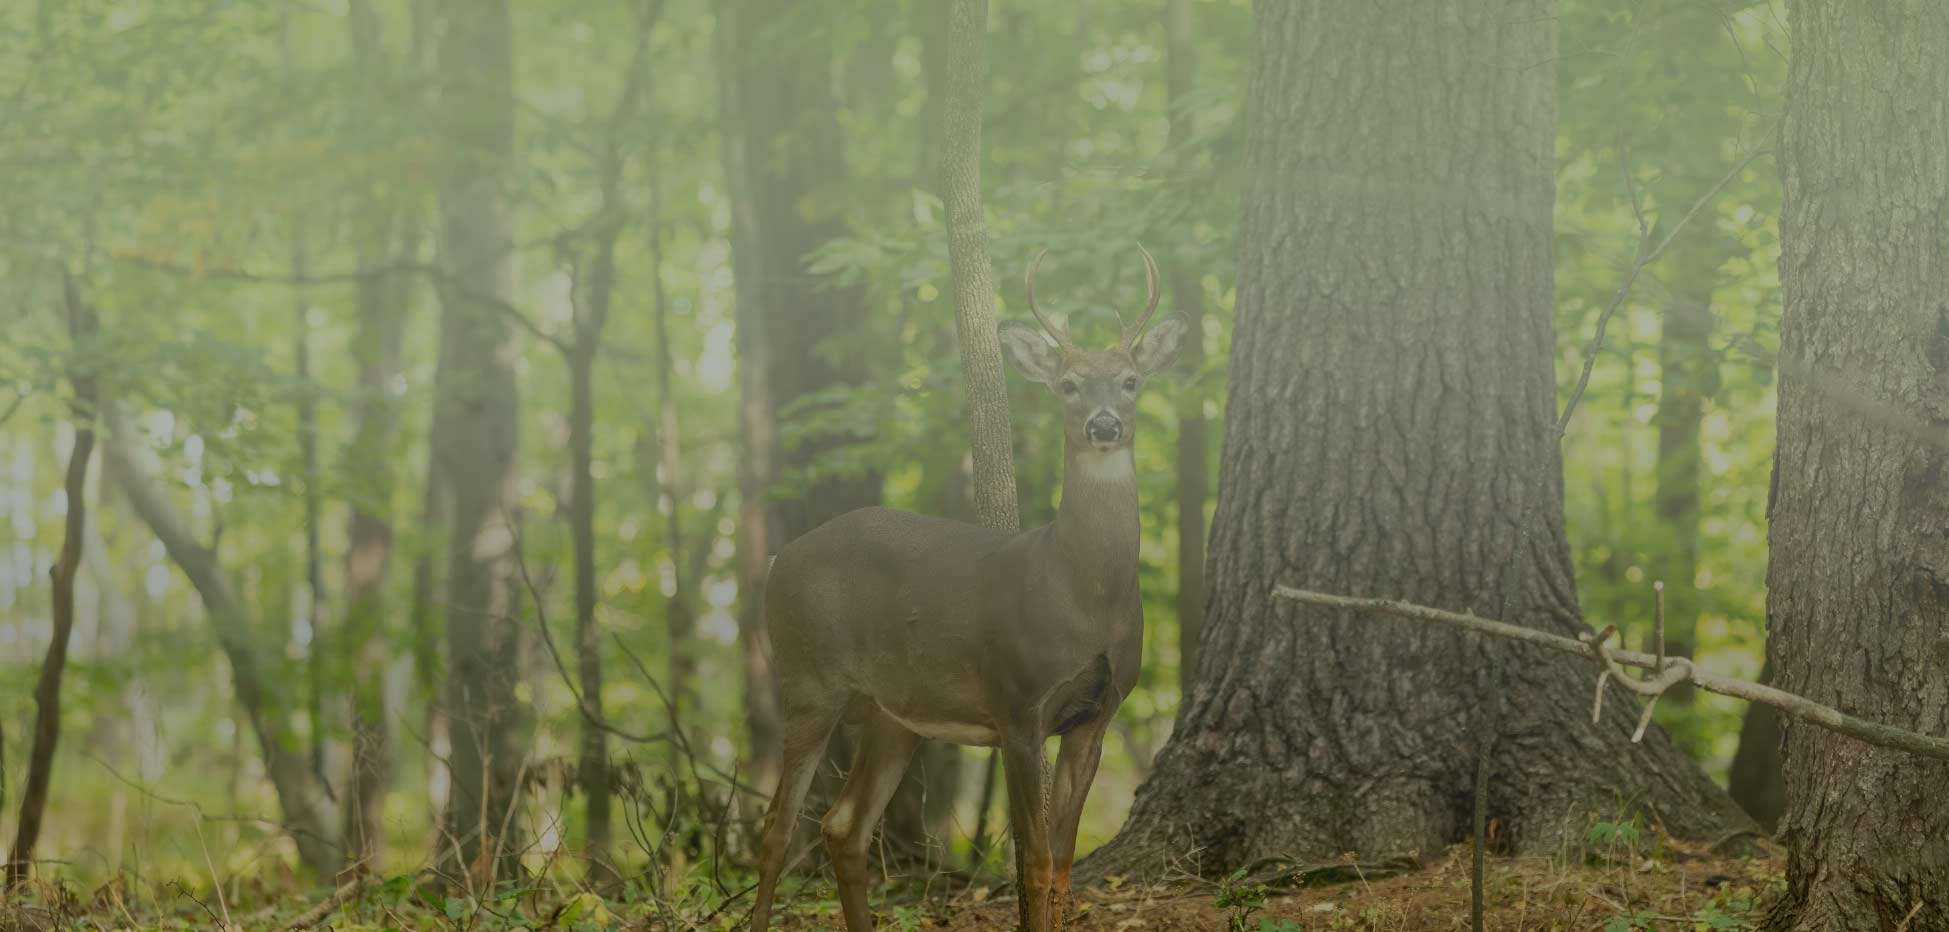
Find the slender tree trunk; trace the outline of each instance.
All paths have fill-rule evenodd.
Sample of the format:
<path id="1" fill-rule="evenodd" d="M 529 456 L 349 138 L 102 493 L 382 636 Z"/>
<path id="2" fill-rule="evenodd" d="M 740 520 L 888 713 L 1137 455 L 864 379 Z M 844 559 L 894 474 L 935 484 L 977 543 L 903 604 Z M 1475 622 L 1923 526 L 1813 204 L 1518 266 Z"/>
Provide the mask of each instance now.
<path id="1" fill-rule="evenodd" d="M 419 237 L 412 219 L 368 191 L 359 199 L 356 223 L 358 281 L 355 287 L 356 327 L 350 348 L 357 374 L 357 393 L 349 411 L 354 428 L 345 453 L 345 471 L 353 486 L 344 571 L 344 645 L 351 658 L 351 749 L 342 824 L 343 845 L 349 862 L 371 866 L 383 838 L 382 816 L 392 773 L 390 724 L 384 684 L 394 647 L 386 633 L 386 581 L 394 550 L 393 499 L 398 479 L 393 464 L 400 412 L 391 385 L 401 372 L 401 346 L 411 301 L 411 281 L 406 275 L 384 275 L 380 268 L 393 258 L 394 227 L 403 227 L 396 256 L 409 263 L 417 257 Z M 378 18 L 367 0 L 352 0 L 347 12 L 357 64 L 368 73 L 383 73 L 388 67 L 380 41 Z"/>
<path id="2" fill-rule="evenodd" d="M 36 712 L 26 782 L 23 790 L 15 836 L 0 891 L 11 889 L 28 876 L 42 824 L 60 730 L 61 688 L 75 616 L 75 584 L 80 570 L 87 515 L 86 496 L 87 474 L 96 439 L 94 425 L 99 413 L 96 375 L 78 360 L 70 373 L 74 434 L 64 485 L 66 510 L 63 542 L 52 573 L 52 631 L 34 693 Z M 98 330 L 93 310 L 81 299 L 71 278 L 63 282 L 68 327 L 78 358 Z"/>
<path id="3" fill-rule="evenodd" d="M 231 670 L 232 688 L 262 754 L 265 771 L 279 799 L 283 823 L 295 842 L 302 863 L 321 878 L 334 876 L 343 863 L 343 853 L 335 843 L 326 800 L 303 752 L 295 750 L 274 699 L 277 670 L 262 648 L 251 618 L 214 552 L 196 539 L 186 518 L 146 479 L 127 446 L 136 435 L 131 424 L 111 410 L 107 438 L 103 446 L 105 465 L 134 510 L 195 588 Z"/>
<path id="4" fill-rule="evenodd" d="M 328 739 L 326 694 L 331 690 L 330 669 L 332 649 L 327 633 L 320 538 L 321 501 L 318 491 L 317 417 L 311 366 L 309 307 L 304 285 L 293 287 L 294 375 L 300 386 L 296 409 L 302 483 L 304 551 L 304 613 L 305 703 L 310 732 L 309 759 L 314 776 L 328 795 L 332 793 L 326 763 Z M 308 275 L 308 251 L 302 218 L 295 218 L 290 259 L 292 278 L 301 283 Z"/>
<path id="5" fill-rule="evenodd" d="M 1949 16 L 1941 5 L 1910 0 L 1873 5 L 1802 0 L 1792 7 L 1788 106 L 1779 149 L 1784 188 L 1780 269 L 1784 306 L 1781 328 L 1778 440 L 1770 508 L 1769 659 L 1778 687 L 1871 719 L 1931 734 L 1949 734 L 1949 675 L 1945 675 L 1945 621 L 1949 615 L 1949 447 L 1940 426 L 1949 416 L 1949 212 L 1949 112 Z M 1788 851 L 1787 891 L 1765 924 L 1773 930 L 1949 931 L 1949 764 L 1877 747 L 1789 720 L 1784 723 L 1785 806 L 1779 833 Z"/>
<path id="6" fill-rule="evenodd" d="M 1713 324 L 1708 291 L 1695 297 L 1681 296 L 1664 314 L 1659 345 L 1660 393 L 1656 417 L 1658 425 L 1658 458 L 1656 472 L 1656 510 L 1670 545 L 1657 576 L 1666 582 L 1666 644 L 1669 655 L 1694 657 L 1697 621 L 1701 603 L 1696 583 L 1699 563 L 1702 456 L 1700 433 L 1705 407 L 1717 381 L 1716 361 L 1708 342 Z M 1688 683 L 1667 692 L 1665 701 L 1689 705 L 1694 694 Z"/>
<path id="7" fill-rule="evenodd" d="M 763 591 L 777 534 L 768 492 L 776 478 L 775 431 L 769 387 L 769 346 L 764 309 L 756 283 L 760 274 L 757 207 L 754 199 L 755 175 L 746 124 L 737 18 L 729 3 L 720 7 L 713 38 L 718 81 L 721 150 L 731 210 L 732 266 L 736 283 L 735 333 L 739 378 L 739 510 L 737 522 L 738 626 L 751 785 L 763 788 L 777 784 L 780 764 L 780 712 L 771 661 L 771 647 L 762 614 Z M 741 820 L 755 829 L 763 818 L 763 805 L 748 799 Z"/>
<path id="8" fill-rule="evenodd" d="M 1737 748 L 1729 770 L 1728 792 L 1747 814 L 1769 832 L 1776 831 L 1785 805 L 1785 790 L 1781 766 L 1780 748 L 1781 736 L 1779 715 L 1773 707 L 1760 703 L 1749 703 L 1743 718 Z M 1770 660 L 1762 669 L 1759 681 L 1767 685 L 1776 685 Z"/>
<path id="9" fill-rule="evenodd" d="M 1187 321 L 1189 331 L 1180 353 L 1180 363 L 1188 382 L 1179 388 L 1176 508 L 1178 535 L 1178 588 L 1177 601 L 1180 692 L 1188 696 L 1193 686 L 1205 607 L 1205 507 L 1209 478 L 1207 468 L 1207 426 L 1204 410 L 1204 394 L 1197 381 L 1205 362 L 1203 331 L 1204 302 L 1199 275 L 1170 252 L 1163 262 L 1176 311 Z M 1166 85 L 1169 102 L 1169 145 L 1180 151 L 1193 134 L 1192 112 L 1182 103 L 1194 89 L 1195 54 L 1191 0 L 1165 0 Z"/>
<path id="10" fill-rule="evenodd" d="M 585 285 L 575 305 L 573 342 L 566 353 L 571 386 L 570 439 L 570 521 L 574 555 L 575 623 L 578 680 L 583 702 L 598 718 L 603 715 L 601 641 L 596 619 L 598 602 L 594 520 L 597 496 L 593 464 L 594 399 L 593 376 L 615 281 L 615 243 L 619 229 L 614 224 L 620 219 L 611 214 L 607 227 L 598 236 Z M 616 876 L 609 859 L 611 839 L 611 792 L 606 732 L 586 720 L 582 724 L 578 771 L 585 799 L 586 833 L 584 848 L 592 872 L 602 880 Z M 606 159 L 603 171 L 603 204 L 606 215 L 615 207 L 621 167 L 614 159 Z"/>
<path id="11" fill-rule="evenodd" d="M 660 222 L 662 207 L 660 178 L 650 181 L 652 202 L 649 235 L 658 406 L 657 461 L 660 477 L 660 507 L 665 517 L 664 541 L 673 566 L 673 586 L 666 605 L 666 622 L 669 645 L 669 692 L 680 719 L 695 705 L 696 656 L 695 651 L 696 605 L 692 589 L 697 577 L 688 559 L 690 553 L 681 512 L 687 489 L 683 479 L 681 421 L 673 381 L 674 366 L 667 297 L 661 273 L 663 254 Z"/>
<path id="12" fill-rule="evenodd" d="M 599 337 L 583 335 L 590 322 L 578 321 L 576 342 L 568 357 L 571 388 L 570 441 L 571 463 L 570 522 L 575 564 L 575 626 L 579 688 L 586 708 L 599 717 L 604 715 L 602 692 L 601 638 L 595 618 L 598 603 L 594 524 L 596 491 L 593 470 L 593 372 Z M 612 829 L 609 760 L 606 732 L 592 723 L 582 721 L 578 771 L 585 804 L 586 833 L 583 850 L 591 872 L 600 880 L 612 879 L 615 872 L 609 861 Z M 598 252 L 614 255 L 612 247 L 602 246 Z M 598 255 L 598 266 L 614 266 Z"/>
<path id="13" fill-rule="evenodd" d="M 1269 857 L 1431 855 L 1470 834 L 1477 731 L 1484 706 L 1477 665 L 1494 660 L 1504 698 L 1487 806 L 1517 847 L 1544 847 L 1629 799 L 1687 838 L 1743 823 L 1734 806 L 1659 731 L 1632 745 L 1633 713 L 1619 695 L 1601 725 L 1591 725 L 1588 665 L 1465 641 L 1458 635 L 1282 603 L 1269 593 L 1275 582 L 1328 592 L 1395 597 L 1460 610 L 1505 604 L 1503 586 L 1515 585 L 1512 617 L 1555 632 L 1581 633 L 1558 484 L 1536 489 L 1537 464 L 1555 460 L 1551 267 L 1556 26 L 1554 0 L 1471 0 L 1430 21 L 1414 3 L 1255 6 L 1256 62 L 1249 100 L 1236 326 L 1205 622 L 1196 682 L 1121 834 L 1091 861 L 1090 870 L 1154 874 L 1187 851 L 1209 875 Z M 1509 574 L 1524 496 L 1539 496 L 1521 563 Z"/>
<path id="14" fill-rule="evenodd" d="M 434 452 L 451 503 L 446 616 L 448 663 L 446 695 L 452 790 L 445 821 L 448 854 L 482 889 L 518 871 L 520 779 L 528 751 L 528 710 L 515 691 L 524 671 L 525 637 L 520 623 L 514 554 L 517 500 L 518 396 L 506 302 L 512 292 L 512 245 L 504 187 L 512 159 L 513 125 L 509 7 L 506 0 L 447 0 L 440 63 L 444 117 L 456 167 L 440 191 L 442 336 L 436 385 Z"/>
<path id="15" fill-rule="evenodd" d="M 1011 529 L 1019 526 L 1010 416 L 994 303 L 995 292 L 982 203 L 981 180 L 981 128 L 986 67 L 987 0 L 951 0 L 947 41 L 942 182 L 958 340 L 966 394 L 968 430 L 973 451 L 975 516 L 983 526 Z"/>

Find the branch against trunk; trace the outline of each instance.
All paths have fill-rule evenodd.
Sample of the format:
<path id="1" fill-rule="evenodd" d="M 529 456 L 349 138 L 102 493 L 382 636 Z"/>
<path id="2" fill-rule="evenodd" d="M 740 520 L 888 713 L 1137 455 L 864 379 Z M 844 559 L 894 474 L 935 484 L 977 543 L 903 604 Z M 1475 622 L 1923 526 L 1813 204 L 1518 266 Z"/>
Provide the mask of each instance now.
<path id="1" fill-rule="evenodd" d="M 1582 641 L 1484 618 L 1396 600 L 1341 596 L 1275 585 L 1273 594 L 1285 599 L 1332 608 L 1376 612 L 1461 628 L 1470 632 L 1521 641 L 1529 644 L 1599 659 L 1607 667 L 1600 675 L 1597 708 L 1601 711 L 1604 684 L 1613 681 L 1640 695 L 1654 696 L 1680 681 L 1689 682 L 1701 689 L 1771 706 L 1793 717 L 1868 743 L 1942 760 L 1949 760 L 1949 740 L 1855 717 L 1831 707 L 1773 687 L 1699 671 L 1683 658 L 1668 657 L 1602 646 L 1614 625 Z M 1610 665 L 1615 664 L 1660 671 L 1660 679 L 1642 684 L 1625 678 Z"/>
<path id="2" fill-rule="evenodd" d="M 63 281 L 63 297 L 76 359 L 71 365 L 70 378 L 74 393 L 71 409 L 75 431 L 64 483 L 66 506 L 64 537 L 52 578 L 52 632 L 34 694 L 36 710 L 32 746 L 15 835 L 0 892 L 10 889 L 26 878 L 41 828 L 59 735 L 61 688 L 75 612 L 75 589 L 86 531 L 86 479 L 96 438 L 94 425 L 98 414 L 98 381 L 86 354 L 97 329 L 94 311 L 80 297 L 71 277 Z"/>
<path id="3" fill-rule="evenodd" d="M 988 0 L 952 0 L 948 25 L 942 175 L 952 286 L 973 456 L 975 510 L 981 525 L 1014 530 L 1018 524 L 1010 415 L 994 303 L 994 290 L 981 195 L 981 128 L 986 67 L 985 40 Z"/>
<path id="4" fill-rule="evenodd" d="M 185 518 L 148 479 L 127 446 L 137 435 L 125 415 L 111 405 L 107 411 L 108 432 L 103 447 L 105 466 L 140 519 L 146 524 L 198 593 L 217 640 L 231 669 L 233 688 L 262 753 L 265 771 L 276 790 L 286 829 L 292 833 L 302 863 L 321 877 L 333 876 L 341 864 L 341 852 L 329 833 L 324 800 L 304 754 L 292 747 L 280 724 L 272 687 L 278 677 L 252 629 L 251 619 L 212 550 L 199 544 Z"/>

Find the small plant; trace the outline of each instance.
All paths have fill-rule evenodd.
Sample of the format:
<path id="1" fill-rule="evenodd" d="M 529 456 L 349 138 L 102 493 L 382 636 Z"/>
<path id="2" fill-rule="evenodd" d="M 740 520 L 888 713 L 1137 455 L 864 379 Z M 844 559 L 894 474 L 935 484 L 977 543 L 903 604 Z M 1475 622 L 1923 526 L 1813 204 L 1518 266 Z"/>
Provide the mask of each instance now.
<path id="1" fill-rule="evenodd" d="M 1269 891 L 1264 884 L 1246 883 L 1247 871 L 1240 869 L 1221 880 L 1218 893 L 1214 899 L 1214 906 L 1227 911 L 1227 932 L 1306 932 L 1301 924 L 1292 920 L 1260 916 L 1255 925 L 1253 916 L 1264 909 Z"/>
<path id="2" fill-rule="evenodd" d="M 1246 883 L 1247 871 L 1241 868 L 1220 881 L 1219 891 L 1214 900 L 1214 906 L 1227 911 L 1227 927 L 1230 932 L 1249 932 L 1253 915 L 1264 909 L 1268 891 L 1266 885 Z"/>

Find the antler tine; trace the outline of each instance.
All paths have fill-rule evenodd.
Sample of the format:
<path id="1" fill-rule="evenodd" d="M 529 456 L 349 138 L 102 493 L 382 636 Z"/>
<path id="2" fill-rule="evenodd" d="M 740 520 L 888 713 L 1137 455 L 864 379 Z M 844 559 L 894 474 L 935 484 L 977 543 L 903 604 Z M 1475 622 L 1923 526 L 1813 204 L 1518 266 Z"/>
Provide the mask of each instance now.
<path id="1" fill-rule="evenodd" d="M 1028 267 L 1025 278 L 1025 288 L 1028 307 L 1045 330 L 1061 348 L 1067 349 L 1071 345 L 1066 326 L 1058 326 L 1043 314 L 1037 303 L 1035 293 L 1035 283 L 1037 271 L 1042 260 L 1049 251 L 1045 248 L 1038 252 Z"/>
<path id="2" fill-rule="evenodd" d="M 1147 306 L 1134 327 L 1123 327 L 1122 344 L 1126 349 L 1132 347 L 1141 336 L 1153 315 L 1161 299 L 1161 276 L 1154 259 L 1148 251 L 1139 242 L 1138 247 L 1145 265 L 1148 294 Z M 1121 314 L 1118 319 L 1121 325 Z"/>

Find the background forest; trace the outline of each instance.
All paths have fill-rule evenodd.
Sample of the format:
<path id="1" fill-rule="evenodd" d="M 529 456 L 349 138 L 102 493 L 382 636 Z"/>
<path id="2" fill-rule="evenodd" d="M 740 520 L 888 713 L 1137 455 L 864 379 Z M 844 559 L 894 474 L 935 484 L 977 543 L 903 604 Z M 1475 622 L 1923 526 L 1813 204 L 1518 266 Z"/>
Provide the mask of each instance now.
<path id="1" fill-rule="evenodd" d="M 59 727 L 33 870 L 75 884 L 327 883 L 349 860 L 392 874 L 459 857 L 463 874 L 499 857 L 568 877 L 610 869 L 708 914 L 752 860 L 751 830 L 775 776 L 778 715 L 756 606 L 767 553 L 827 518 L 866 503 L 974 520 L 940 173 L 949 4 L 934 0 L 839 4 L 631 0 L 573 3 L 348 0 L 278 3 L 39 0 L 0 8 L 0 274 L 7 283 L 0 354 L 0 557 L 0 846 L 14 839 L 34 741 L 35 690 L 59 613 L 49 579 L 72 548 L 73 601 Z M 1733 677 L 1762 677 L 1781 292 L 1777 144 L 1791 50 L 1783 3 L 1561 0 L 1554 60 L 1554 338 L 1559 399 L 1576 387 L 1601 313 L 1636 274 L 1593 358 L 1586 397 L 1562 444 L 1563 519 L 1583 613 L 1644 641 L 1654 580 L 1666 580 L 1672 649 Z M 1020 272 L 1046 247 L 1039 291 L 1084 333 L 1104 334 L 1143 297 L 1139 241 L 1163 266 L 1165 309 L 1194 321 L 1188 357 L 1141 400 L 1138 456 L 1148 637 L 1141 683 L 1118 712 L 1080 834 L 1086 851 L 1116 835 L 1186 696 L 1204 603 L 1204 544 L 1216 501 L 1238 278 L 1255 12 L 1242 0 L 994 0 L 988 14 L 981 187 L 1000 318 L 1025 322 Z M 989 751 L 927 745 L 895 802 L 876 856 L 909 877 L 1006 873 L 1004 796 Z M 1775 726 L 1728 697 L 1686 692 L 1658 704 L 1656 722 L 1749 813 L 1770 826 L 1782 806 Z M 1010 377 L 1021 523 L 1052 519 L 1062 476 L 1057 404 L 1041 387 Z M 513 800 L 520 851 L 455 851 L 455 795 Z M 1697 212 L 1654 261 L 1634 267 L 1647 214 L 1661 236 L 1695 204 Z M 83 424 L 97 435 L 79 478 L 66 475 Z M 511 702 L 472 716 L 474 689 L 504 689 Z M 78 489 L 89 508 L 79 541 L 66 537 Z"/>

